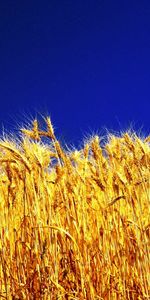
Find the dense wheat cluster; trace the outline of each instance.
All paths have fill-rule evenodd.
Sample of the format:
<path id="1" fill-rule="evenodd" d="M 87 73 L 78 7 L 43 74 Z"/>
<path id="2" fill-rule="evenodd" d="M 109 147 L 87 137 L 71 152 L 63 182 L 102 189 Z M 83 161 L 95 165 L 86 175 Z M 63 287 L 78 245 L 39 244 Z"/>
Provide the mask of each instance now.
<path id="1" fill-rule="evenodd" d="M 64 151 L 54 134 L 53 127 L 48 117 L 46 123 L 47 129 L 43 132 L 39 127 L 38 122 L 34 120 L 32 130 L 26 129 L 22 130 L 22 137 L 19 142 L 3 139 L 0 143 L 0 299 L 33 299 L 54 300 L 58 299 L 79 300 L 87 299 L 92 300 L 148 300 L 150 296 L 150 255 L 149 251 L 150 241 L 150 213 L 149 209 L 150 199 L 150 138 L 140 139 L 134 134 L 126 133 L 119 137 L 110 135 L 107 142 L 101 146 L 101 139 L 96 136 L 87 141 L 81 150 L 69 151 Z"/>

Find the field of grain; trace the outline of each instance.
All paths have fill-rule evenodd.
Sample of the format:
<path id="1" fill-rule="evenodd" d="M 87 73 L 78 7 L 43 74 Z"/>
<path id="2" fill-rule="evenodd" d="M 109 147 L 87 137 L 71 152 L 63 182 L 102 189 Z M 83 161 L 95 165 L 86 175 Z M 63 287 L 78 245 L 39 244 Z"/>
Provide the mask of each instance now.
<path id="1" fill-rule="evenodd" d="M 23 129 L 20 140 L 14 140 L 4 137 L 0 142 L 0 299 L 15 300 L 19 299 L 34 300 L 40 299 L 45 300 L 134 300 L 146 300 L 150 299 L 150 188 L 150 136 L 145 139 L 140 138 L 134 133 L 125 133 L 120 136 L 108 135 L 105 144 L 99 136 L 94 136 L 85 142 L 82 149 L 69 151 L 64 150 L 55 136 L 50 119 L 46 117 L 46 131 L 41 130 L 36 119 L 31 129 Z"/>

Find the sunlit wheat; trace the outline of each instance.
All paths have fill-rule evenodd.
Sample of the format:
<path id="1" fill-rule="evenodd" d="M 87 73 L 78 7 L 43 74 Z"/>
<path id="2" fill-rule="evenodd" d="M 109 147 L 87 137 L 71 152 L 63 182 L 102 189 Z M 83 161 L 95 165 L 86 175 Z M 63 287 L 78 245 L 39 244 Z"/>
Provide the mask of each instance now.
<path id="1" fill-rule="evenodd" d="M 112 135 L 108 136 L 108 141 L 102 148 L 100 138 L 96 136 L 86 142 L 82 150 L 65 151 L 55 136 L 51 121 L 49 117 L 46 121 L 47 131 L 41 130 L 37 120 L 33 122 L 32 130 L 22 128 L 22 137 L 19 143 L 8 139 L 0 141 L 0 299 L 33 299 L 53 300 L 57 299 L 80 300 L 86 299 L 91 300 L 146 300 L 150 299 L 150 201 L 150 137 L 141 140 L 135 133 L 126 133 L 119 137 Z"/>

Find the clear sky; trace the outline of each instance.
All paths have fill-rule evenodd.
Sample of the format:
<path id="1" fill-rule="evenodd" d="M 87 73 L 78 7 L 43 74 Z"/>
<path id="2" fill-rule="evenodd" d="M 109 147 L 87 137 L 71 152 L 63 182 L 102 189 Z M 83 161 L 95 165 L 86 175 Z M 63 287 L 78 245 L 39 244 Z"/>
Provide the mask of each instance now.
<path id="1" fill-rule="evenodd" d="M 4 127 L 8 130 L 16 130 L 19 125 L 29 120 L 39 113 L 45 115 L 49 114 L 56 129 L 56 133 L 69 142 L 78 143 L 84 135 L 94 132 L 101 132 L 104 127 L 117 131 L 126 129 L 132 124 L 134 128 L 138 130 L 142 129 L 143 133 L 149 133 L 150 129 L 149 117 L 150 113 L 150 0 L 137 1 L 103 0 L 98 1 L 92 0 L 73 0 L 22 1 L 18 0 L 12 1 L 5 0 L 0 2 L 0 101 L 1 105 L 0 114 L 0 128 Z"/>

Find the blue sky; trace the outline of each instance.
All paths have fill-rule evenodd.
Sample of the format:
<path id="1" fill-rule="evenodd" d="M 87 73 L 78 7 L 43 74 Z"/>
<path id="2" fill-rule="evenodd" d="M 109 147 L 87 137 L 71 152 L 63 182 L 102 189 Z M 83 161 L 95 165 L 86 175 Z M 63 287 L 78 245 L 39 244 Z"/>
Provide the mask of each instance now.
<path id="1" fill-rule="evenodd" d="M 28 1 L 11 1 L 5 0 L 0 3 L 0 99 L 1 103 L 0 118 L 0 130 L 3 126 L 8 130 L 15 132 L 20 125 L 33 118 L 40 113 L 44 115 L 50 115 L 55 128 L 57 136 L 69 143 L 77 143 L 82 140 L 82 137 L 93 132 L 103 133 L 103 128 L 116 131 L 125 130 L 132 124 L 135 130 L 148 134 L 150 130 L 149 114 L 150 108 L 150 1 L 134 1 L 86 0 L 74 1 L 70 0 Z"/>

